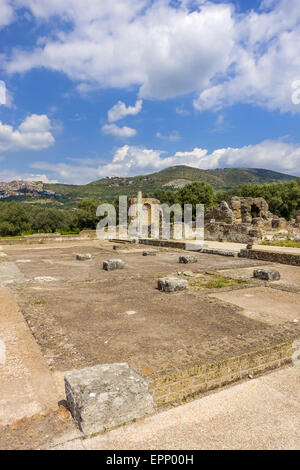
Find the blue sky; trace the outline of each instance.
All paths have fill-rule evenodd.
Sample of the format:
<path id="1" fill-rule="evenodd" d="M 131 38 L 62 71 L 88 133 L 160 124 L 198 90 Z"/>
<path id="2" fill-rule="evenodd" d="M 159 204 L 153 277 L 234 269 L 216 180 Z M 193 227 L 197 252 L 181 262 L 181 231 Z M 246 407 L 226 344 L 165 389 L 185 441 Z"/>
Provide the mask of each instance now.
<path id="1" fill-rule="evenodd" d="M 300 0 L 243 0 L 221 1 L 191 0 L 112 0 L 108 3 L 100 0 L 0 0 L 0 79 L 6 84 L 6 103 L 0 104 L 0 182 L 19 178 L 82 184 L 110 175 L 130 176 L 158 171 L 170 165 L 184 164 L 205 169 L 232 167 L 267 168 L 300 176 Z"/>

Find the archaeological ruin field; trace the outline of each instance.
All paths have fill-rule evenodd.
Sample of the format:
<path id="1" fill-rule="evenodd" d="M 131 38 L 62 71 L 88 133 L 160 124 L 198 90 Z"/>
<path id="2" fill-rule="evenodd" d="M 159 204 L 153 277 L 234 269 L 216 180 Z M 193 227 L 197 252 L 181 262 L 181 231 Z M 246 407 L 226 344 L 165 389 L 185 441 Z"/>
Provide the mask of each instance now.
<path id="1" fill-rule="evenodd" d="M 8 302 L 16 317 L 7 316 L 1 319 L 1 331 L 6 343 L 7 361 L 5 367 L 0 365 L 0 372 L 4 390 L 0 404 L 3 410 L 0 431 L 0 443 L 14 435 L 17 440 L 21 429 L 25 447 L 29 445 L 24 434 L 24 428 L 37 435 L 37 441 L 45 444 L 37 429 L 48 429 L 47 442 L 64 433 L 80 432 L 67 409 L 64 385 L 65 373 L 101 364 L 126 363 L 145 380 L 154 403 L 153 412 L 183 403 L 195 398 L 289 365 L 296 361 L 300 334 L 300 306 L 299 267 L 240 257 L 237 252 L 226 256 L 197 252 L 190 252 L 197 261 L 190 264 L 179 263 L 179 257 L 188 253 L 171 245 L 167 247 L 93 240 L 53 243 L 3 246 L 0 261 L 0 275 L 2 308 Z M 188 289 L 176 292 L 165 292 L 158 290 L 158 279 L 168 277 L 187 280 Z M 281 275 L 278 281 L 269 281 L 253 278 L 254 269 L 278 270 Z M 103 261 L 117 258 L 123 259 L 124 269 L 109 271 L 102 269 Z M 78 253 L 90 253 L 90 259 L 77 260 Z M 22 348 L 27 340 L 30 344 L 25 354 Z M 144 252 L 150 250 L 151 254 L 144 257 Z"/>

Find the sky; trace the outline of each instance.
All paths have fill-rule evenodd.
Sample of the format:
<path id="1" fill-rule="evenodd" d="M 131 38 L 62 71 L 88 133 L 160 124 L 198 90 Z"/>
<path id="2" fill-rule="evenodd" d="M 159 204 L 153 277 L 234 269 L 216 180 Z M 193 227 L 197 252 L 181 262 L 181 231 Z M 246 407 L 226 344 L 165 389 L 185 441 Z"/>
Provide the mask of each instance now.
<path id="1" fill-rule="evenodd" d="M 84 184 L 108 176 L 130 176 L 154 172 L 173 165 L 188 165 L 203 169 L 238 167 L 264 168 L 300 176 L 300 0 L 99 0 L 0 0 L 0 181 L 22 179 L 73 184 Z"/>

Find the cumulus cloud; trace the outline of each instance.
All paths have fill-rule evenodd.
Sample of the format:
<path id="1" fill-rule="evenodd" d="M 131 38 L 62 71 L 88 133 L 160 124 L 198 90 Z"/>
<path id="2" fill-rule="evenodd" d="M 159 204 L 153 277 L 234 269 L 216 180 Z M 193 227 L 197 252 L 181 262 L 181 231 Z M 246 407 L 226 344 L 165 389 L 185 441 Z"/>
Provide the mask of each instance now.
<path id="1" fill-rule="evenodd" d="M 31 168 L 50 172 L 51 178 L 55 178 L 62 182 L 83 184 L 107 176 L 131 176 L 154 172 L 173 165 L 186 165 L 201 169 L 210 169 L 232 167 L 238 168 L 242 167 L 259 168 L 264 168 L 300 176 L 300 144 L 294 144 L 282 141 L 276 141 L 268 140 L 255 145 L 250 145 L 239 148 L 225 148 L 217 149 L 210 153 L 206 149 L 196 148 L 190 151 L 177 152 L 169 157 L 164 151 L 134 146 L 125 145 L 117 149 L 112 159 L 109 163 L 99 165 L 95 159 L 94 166 L 91 160 L 82 160 L 80 165 L 74 165 L 63 163 L 53 164 L 45 162 L 35 162 Z"/>
<path id="2" fill-rule="evenodd" d="M 54 184 L 58 182 L 57 180 L 49 180 L 47 176 L 44 174 L 36 174 L 27 172 L 23 172 L 12 170 L 0 170 L 0 181 L 3 182 L 9 182 L 13 181 L 20 180 L 31 182 L 37 182 L 37 181 L 50 184 Z"/>
<path id="3" fill-rule="evenodd" d="M 12 22 L 14 17 L 14 12 L 10 0 L 1 0 L 0 15 L 0 28 L 6 26 Z"/>
<path id="4" fill-rule="evenodd" d="M 215 3 L 208 0 L 179 0 L 173 3 L 166 0 L 114 0 L 104 3 L 97 0 L 54 0 L 48 3 L 37 0 L 15 0 L 14 7 L 26 7 L 37 20 L 47 20 L 50 32 L 48 36 L 38 39 L 32 50 L 15 48 L 5 63 L 6 72 L 22 73 L 39 66 L 63 72 L 78 83 L 78 89 L 85 90 L 101 87 L 115 87 L 124 88 L 138 86 L 140 98 L 164 99 L 195 92 L 194 106 L 197 110 L 216 109 L 239 102 L 258 104 L 267 108 L 298 112 L 300 108 L 291 102 L 291 84 L 300 76 L 300 17 L 299 0 L 263 0 L 258 11 L 251 10 L 245 14 L 237 13 L 233 2 Z M 120 102 L 113 108 L 110 122 L 115 122 L 125 112 L 136 107 L 128 107 Z M 5 0 L 4 5 L 9 9 L 9 2 Z M 53 20 L 58 17 L 61 23 Z"/>
<path id="5" fill-rule="evenodd" d="M 137 100 L 135 106 L 130 106 L 126 107 L 126 105 L 124 102 L 120 101 L 115 105 L 108 111 L 108 121 L 110 122 L 114 122 L 124 118 L 125 117 L 131 115 L 137 115 L 142 109 L 142 100 Z"/>
<path id="6" fill-rule="evenodd" d="M 179 3 L 177 9 L 164 0 L 114 0 L 105 4 L 96 0 L 57 0 L 49 2 L 40 2 L 40 0 L 17 0 L 17 5 L 27 7 L 35 17 L 50 20 L 57 16 L 73 25 L 67 31 L 62 28 L 57 32 L 58 26 L 57 21 L 48 24 L 52 25 L 52 34 L 41 39 L 33 50 L 16 49 L 6 63 L 6 70 L 11 73 L 19 72 L 23 73 L 35 67 L 43 67 L 64 72 L 71 78 L 87 86 L 97 84 L 102 87 L 126 87 L 138 85 L 140 97 L 162 99 L 173 97 L 179 94 L 189 93 L 209 85 L 211 79 L 215 74 L 224 73 L 230 64 L 230 57 L 234 44 L 234 21 L 230 5 L 216 5 L 210 2 L 202 2 L 199 11 L 189 11 L 185 2 Z"/>
<path id="7" fill-rule="evenodd" d="M 32 114 L 23 121 L 16 130 L 12 126 L 4 124 L 0 121 L 0 152 L 7 151 L 11 151 L 25 149 L 38 150 L 45 149 L 51 146 L 56 141 L 51 133 L 51 124 L 49 118 L 45 115 L 40 115 Z"/>
<path id="8" fill-rule="evenodd" d="M 126 126 L 120 127 L 115 124 L 106 124 L 102 126 L 102 132 L 105 134 L 110 134 L 118 138 L 128 138 L 132 137 L 136 135 L 136 130 L 132 128 Z"/>
<path id="9" fill-rule="evenodd" d="M 242 15 L 236 22 L 236 46 L 233 52 L 230 74 L 223 79 L 202 90 L 199 95 L 194 101 L 195 108 L 201 111 L 208 109 L 219 109 L 226 105 L 230 105 L 241 102 L 259 105 L 271 110 L 279 109 L 283 111 L 300 112 L 300 106 L 296 106 L 292 99 L 292 85 L 296 79 L 300 79 L 300 58 L 299 54 L 300 32 L 300 12 L 298 0 L 263 1 L 259 12 L 252 11 L 246 15 Z"/>

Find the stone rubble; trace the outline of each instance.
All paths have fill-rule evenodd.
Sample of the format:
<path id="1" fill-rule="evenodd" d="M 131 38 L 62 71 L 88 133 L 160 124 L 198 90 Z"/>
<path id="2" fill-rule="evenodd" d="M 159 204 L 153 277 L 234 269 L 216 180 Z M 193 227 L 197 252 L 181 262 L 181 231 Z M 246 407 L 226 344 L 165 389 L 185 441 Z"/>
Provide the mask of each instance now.
<path id="1" fill-rule="evenodd" d="M 177 278 L 173 278 L 169 277 L 171 278 L 162 278 L 158 279 L 158 289 L 164 292 L 169 292 L 182 291 L 188 289 L 188 283 L 186 280 Z"/>
<path id="2" fill-rule="evenodd" d="M 198 262 L 198 258 L 196 256 L 190 255 L 179 256 L 179 263 L 188 264 L 192 263 L 196 263 Z"/>
<path id="3" fill-rule="evenodd" d="M 84 253 L 86 254 L 78 254 L 76 255 L 76 259 L 82 261 L 86 260 L 90 260 L 92 257 L 92 255 L 88 253 Z"/>
<path id="4" fill-rule="evenodd" d="M 103 262 L 103 269 L 107 271 L 110 271 L 120 269 L 124 269 L 125 265 L 124 261 L 123 261 L 120 259 L 110 259 Z"/>
<path id="5" fill-rule="evenodd" d="M 255 269 L 253 273 L 253 277 L 256 278 L 263 280 L 271 281 L 275 281 L 280 280 L 280 276 L 281 278 L 279 271 L 271 269 Z"/>
<path id="6" fill-rule="evenodd" d="M 156 256 L 156 251 L 148 250 L 143 252 L 143 256 Z"/>

